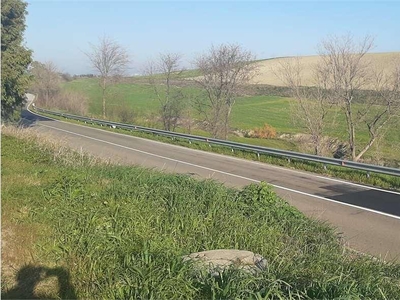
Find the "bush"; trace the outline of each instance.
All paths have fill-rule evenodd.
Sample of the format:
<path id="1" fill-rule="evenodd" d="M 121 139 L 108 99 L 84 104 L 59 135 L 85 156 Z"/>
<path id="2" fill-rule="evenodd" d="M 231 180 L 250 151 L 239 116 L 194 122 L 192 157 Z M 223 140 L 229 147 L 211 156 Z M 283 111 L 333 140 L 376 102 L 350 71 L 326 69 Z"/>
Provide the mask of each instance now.
<path id="1" fill-rule="evenodd" d="M 268 139 L 269 138 L 275 138 L 276 136 L 276 129 L 270 125 L 266 123 L 265 122 L 264 127 L 256 128 L 252 134 L 251 137 L 256 138 Z"/>
<path id="2" fill-rule="evenodd" d="M 78 92 L 72 91 L 61 91 L 58 92 L 46 101 L 43 97 L 39 97 L 36 102 L 38 106 L 50 109 L 55 109 L 69 112 L 74 114 L 83 115 L 87 115 L 88 111 L 88 101 L 87 97 Z"/>
<path id="3" fill-rule="evenodd" d="M 132 124 L 134 123 L 136 118 L 136 114 L 130 106 L 125 102 L 123 102 L 123 103 L 111 106 L 108 109 L 108 114 L 111 119 L 115 121 L 128 124 Z"/>

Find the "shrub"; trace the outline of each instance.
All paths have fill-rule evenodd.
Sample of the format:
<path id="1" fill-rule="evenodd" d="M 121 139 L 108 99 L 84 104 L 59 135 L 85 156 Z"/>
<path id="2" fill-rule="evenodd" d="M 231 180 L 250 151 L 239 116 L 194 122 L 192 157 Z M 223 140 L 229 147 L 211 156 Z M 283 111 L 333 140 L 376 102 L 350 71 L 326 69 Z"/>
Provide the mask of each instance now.
<path id="1" fill-rule="evenodd" d="M 55 109 L 69 112 L 74 114 L 83 115 L 87 115 L 88 111 L 88 101 L 87 97 L 78 92 L 72 91 L 62 91 L 58 92 L 46 101 L 43 97 L 39 97 L 36 102 L 38 106 L 50 109 Z"/>
<path id="2" fill-rule="evenodd" d="M 262 127 L 254 129 L 254 131 L 251 137 L 256 138 L 268 139 L 269 138 L 275 138 L 276 136 L 276 129 L 270 125 L 266 123 L 265 122 L 264 127 Z"/>
<path id="3" fill-rule="evenodd" d="M 111 119 L 121 123 L 132 124 L 135 122 L 136 118 L 136 114 L 130 106 L 125 102 L 123 102 L 123 103 L 111 106 L 108 109 L 108 114 Z"/>

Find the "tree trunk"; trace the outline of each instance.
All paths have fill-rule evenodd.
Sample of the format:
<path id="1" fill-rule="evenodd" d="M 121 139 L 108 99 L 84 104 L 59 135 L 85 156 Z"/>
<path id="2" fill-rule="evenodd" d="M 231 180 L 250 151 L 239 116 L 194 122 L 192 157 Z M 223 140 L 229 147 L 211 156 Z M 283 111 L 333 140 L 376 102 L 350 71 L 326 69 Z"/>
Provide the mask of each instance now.
<path id="1" fill-rule="evenodd" d="M 349 144 L 351 152 L 351 155 L 353 162 L 356 158 L 356 149 L 355 132 L 355 128 L 352 111 L 352 105 L 351 100 L 352 102 L 352 97 L 345 99 L 345 111 L 347 126 L 349 140 Z"/>
<path id="2" fill-rule="evenodd" d="M 358 160 L 356 159 L 356 155 L 355 134 L 355 127 L 353 123 L 351 123 L 351 129 L 350 142 L 350 146 L 351 150 L 352 160 L 354 161 Z"/>
<path id="3" fill-rule="evenodd" d="M 102 87 L 102 109 L 103 119 L 107 118 L 106 117 L 106 101 L 105 97 L 106 85 L 106 80 L 107 79 L 103 78 Z"/>
<path id="4" fill-rule="evenodd" d="M 322 155 L 321 154 L 320 145 L 320 140 L 319 136 L 315 135 L 313 138 L 314 146 L 314 154 L 318 156 Z"/>
<path id="5" fill-rule="evenodd" d="M 376 139 L 376 137 L 373 137 L 370 141 L 365 147 L 358 155 L 354 160 L 354 161 L 358 161 L 369 149 L 374 143 Z"/>

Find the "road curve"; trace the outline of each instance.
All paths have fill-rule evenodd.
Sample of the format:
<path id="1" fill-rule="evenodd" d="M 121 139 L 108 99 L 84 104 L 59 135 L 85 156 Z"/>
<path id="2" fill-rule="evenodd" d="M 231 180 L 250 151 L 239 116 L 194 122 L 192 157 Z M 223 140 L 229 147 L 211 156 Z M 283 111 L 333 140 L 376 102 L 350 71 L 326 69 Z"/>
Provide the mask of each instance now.
<path id="1" fill-rule="evenodd" d="M 330 223 L 343 233 L 346 241 L 353 249 L 386 259 L 400 261 L 400 193 L 382 190 L 308 173 L 265 164 L 158 142 L 64 122 L 42 117 L 28 111 L 24 111 L 23 116 L 31 126 L 64 141 L 72 148 L 85 151 L 97 156 L 109 159 L 115 162 L 125 164 L 134 164 L 163 170 L 168 172 L 189 174 L 201 178 L 212 178 L 220 181 L 230 186 L 241 187 L 253 182 L 265 181 L 274 186 L 276 192 L 283 198 L 307 215 Z"/>

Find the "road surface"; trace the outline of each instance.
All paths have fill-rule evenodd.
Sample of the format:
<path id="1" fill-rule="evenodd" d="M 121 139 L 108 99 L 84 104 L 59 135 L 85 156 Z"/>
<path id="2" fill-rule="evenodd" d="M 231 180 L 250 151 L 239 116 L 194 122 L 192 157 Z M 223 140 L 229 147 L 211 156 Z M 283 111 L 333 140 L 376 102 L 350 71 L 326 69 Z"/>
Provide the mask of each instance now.
<path id="1" fill-rule="evenodd" d="M 109 159 L 114 162 L 124 164 L 134 164 L 174 173 L 182 173 L 201 178 L 212 178 L 234 187 L 242 187 L 254 182 L 264 181 L 274 186 L 275 191 L 283 198 L 307 215 L 331 223 L 339 232 L 343 234 L 347 244 L 353 249 L 389 260 L 395 260 L 400 261 L 400 193 L 364 186 L 321 176 L 314 174 L 221 155 L 158 142 L 50 119 L 25 111 L 23 115 L 30 125 L 40 131 L 45 132 L 65 142 L 72 148 L 84 151 L 103 158 Z"/>

